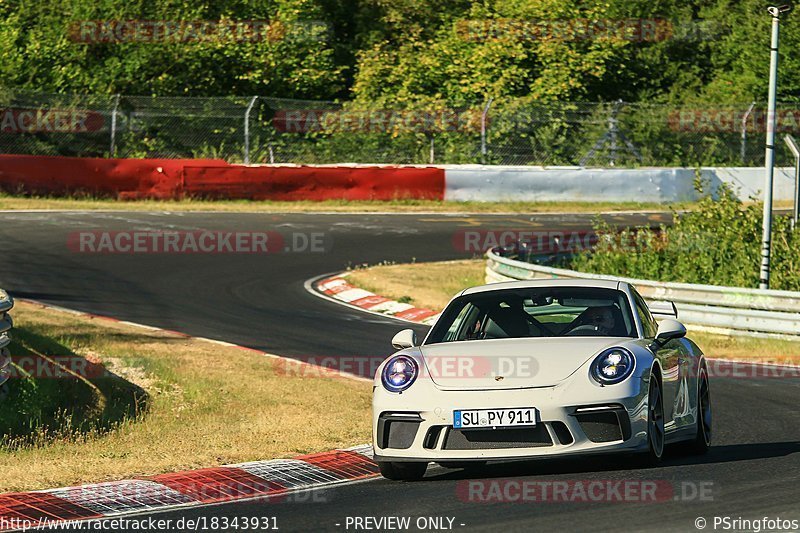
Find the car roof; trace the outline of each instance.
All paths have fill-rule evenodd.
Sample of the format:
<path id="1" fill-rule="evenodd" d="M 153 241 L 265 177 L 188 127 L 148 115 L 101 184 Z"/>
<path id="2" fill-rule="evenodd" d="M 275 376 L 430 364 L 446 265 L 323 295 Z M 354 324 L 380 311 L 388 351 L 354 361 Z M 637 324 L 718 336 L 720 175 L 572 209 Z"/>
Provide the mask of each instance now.
<path id="1" fill-rule="evenodd" d="M 621 290 L 624 282 L 610 280 L 592 279 L 538 279 L 534 280 L 500 282 L 477 286 L 465 289 L 460 295 L 464 295 L 508 289 L 530 288 L 553 287 L 589 287 L 613 289 Z"/>

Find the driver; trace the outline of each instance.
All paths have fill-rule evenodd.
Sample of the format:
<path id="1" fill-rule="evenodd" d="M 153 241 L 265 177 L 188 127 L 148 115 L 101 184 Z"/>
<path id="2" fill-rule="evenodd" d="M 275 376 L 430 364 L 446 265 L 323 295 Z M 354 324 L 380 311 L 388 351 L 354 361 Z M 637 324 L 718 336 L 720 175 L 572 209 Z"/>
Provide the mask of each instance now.
<path id="1" fill-rule="evenodd" d="M 613 312 L 611 307 L 595 307 L 588 310 L 586 314 L 588 324 L 594 326 L 597 331 L 605 335 L 610 335 L 615 327 L 615 321 Z"/>

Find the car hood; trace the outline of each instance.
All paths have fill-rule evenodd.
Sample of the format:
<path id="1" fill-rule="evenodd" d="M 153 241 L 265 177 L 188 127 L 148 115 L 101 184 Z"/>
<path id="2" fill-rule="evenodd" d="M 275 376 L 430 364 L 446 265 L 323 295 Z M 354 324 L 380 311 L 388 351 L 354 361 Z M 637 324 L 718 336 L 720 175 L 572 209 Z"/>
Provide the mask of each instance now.
<path id="1" fill-rule="evenodd" d="M 425 366 L 424 371 L 440 389 L 458 390 L 512 389 L 553 386 L 566 379 L 604 348 L 618 345 L 632 339 L 605 337 L 572 337 L 564 338 L 506 339 L 478 340 L 431 344 L 419 347 Z"/>

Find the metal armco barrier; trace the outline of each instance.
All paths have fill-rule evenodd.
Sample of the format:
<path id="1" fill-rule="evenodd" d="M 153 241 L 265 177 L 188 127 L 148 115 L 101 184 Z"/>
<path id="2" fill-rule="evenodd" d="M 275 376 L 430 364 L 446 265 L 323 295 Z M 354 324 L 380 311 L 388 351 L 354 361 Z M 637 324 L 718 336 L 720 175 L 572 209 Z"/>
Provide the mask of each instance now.
<path id="1" fill-rule="evenodd" d="M 3 386 L 10 377 L 10 352 L 8 346 L 11 341 L 9 332 L 13 324 L 11 317 L 8 313 L 14 305 L 13 299 L 4 290 L 0 289 L 0 386 Z"/>
<path id="2" fill-rule="evenodd" d="M 504 257 L 495 249 L 487 252 L 486 283 L 507 281 L 555 278 L 578 279 L 621 280 L 633 284 L 645 298 L 655 301 L 673 301 L 677 307 L 679 320 L 689 325 L 701 326 L 731 334 L 758 336 L 768 335 L 791 336 L 800 340 L 800 292 L 727 287 L 634 279 L 587 273 L 538 265 Z"/>

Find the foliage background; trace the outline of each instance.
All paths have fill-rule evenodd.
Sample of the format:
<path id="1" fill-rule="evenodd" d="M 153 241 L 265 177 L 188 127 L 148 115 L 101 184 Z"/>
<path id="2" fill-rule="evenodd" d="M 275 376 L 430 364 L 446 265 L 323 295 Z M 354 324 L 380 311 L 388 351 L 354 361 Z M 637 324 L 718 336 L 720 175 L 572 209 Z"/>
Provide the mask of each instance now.
<path id="1" fill-rule="evenodd" d="M 717 192 L 717 199 L 706 195 L 693 210 L 676 214 L 674 225 L 655 230 L 648 228 L 628 228 L 621 232 L 598 220 L 595 224 L 599 244 L 591 251 L 576 255 L 566 261 L 565 266 L 577 270 L 642 279 L 743 287 L 758 287 L 763 203 L 755 202 L 744 205 L 729 187 L 723 186 Z M 800 291 L 800 228 L 792 230 L 790 217 L 774 217 L 772 228 L 772 251 L 770 269 L 770 289 Z M 703 193 L 702 183 L 697 182 L 698 189 Z"/>
<path id="2" fill-rule="evenodd" d="M 64 0 L 57 3 L 40 0 L 0 0 L 0 109 L 89 105 L 110 120 L 114 94 L 123 95 L 117 145 L 112 154 L 107 127 L 93 135 L 2 135 L 0 152 L 64 155 L 138 157 L 222 157 L 233 162 L 243 160 L 242 121 L 249 97 L 259 95 L 251 129 L 251 162 L 469 163 L 559 165 L 763 165 L 762 130 L 755 131 L 742 158 L 737 127 L 728 132 L 685 133 L 668 128 L 671 114 L 680 109 L 746 109 L 751 102 L 764 103 L 768 81 L 770 17 L 764 0 L 589 0 L 571 3 L 554 0 L 163 0 Z M 270 123 L 280 106 L 314 110 L 323 107 L 350 109 L 460 110 L 473 116 L 493 97 L 488 153 L 482 155 L 478 128 L 461 131 L 395 131 L 364 135 L 323 131 L 306 134 L 278 134 Z M 268 21 L 277 29 L 273 37 L 255 43 L 214 40 L 183 42 L 74 43 L 70 29 L 82 21 Z M 799 15 L 791 12 L 782 21 L 779 102 L 796 110 L 800 104 L 800 58 L 792 52 L 800 45 Z M 613 33 L 589 38 L 562 38 L 556 29 L 563 25 L 627 20 L 655 21 L 662 30 L 656 40 L 638 40 Z M 612 163 L 605 155 L 586 161 L 587 152 L 607 130 L 610 102 L 628 102 L 619 115 L 620 126 L 640 152 L 636 158 L 623 149 Z M 507 28 L 517 23 L 553 29 L 536 36 L 505 31 L 495 35 L 476 35 L 464 30 L 491 23 Z M 45 94 L 92 95 L 71 104 L 40 97 Z M 780 143 L 778 164 L 791 164 L 790 155 Z M 292 103 L 266 104 L 268 98 Z"/>
<path id="3" fill-rule="evenodd" d="M 525 98 L 537 102 L 561 100 L 651 102 L 696 102 L 739 103 L 763 98 L 766 93 L 770 17 L 762 0 L 594 0 L 570 3 L 548 0 L 274 0 L 259 2 L 243 0 L 64 1 L 4 0 L 0 2 L 0 78 L 6 86 L 19 90 L 95 94 L 241 96 L 259 94 L 285 98 L 403 103 L 437 100 L 453 107 L 484 101 L 488 96 Z M 110 43 L 80 44 L 70 41 L 69 24 L 82 20 L 267 20 L 289 26 L 316 21 L 324 24 L 328 31 L 287 32 L 286 38 L 254 43 L 211 42 L 193 43 Z M 468 39 L 458 30 L 470 21 L 500 19 L 519 21 L 619 20 L 634 18 L 667 20 L 672 30 L 667 39 L 644 43 L 622 38 L 562 39 L 550 34 L 534 39 L 510 38 Z M 800 85 L 800 60 L 792 52 L 800 43 L 797 14 L 789 14 L 782 25 L 781 101 L 798 101 Z"/>

